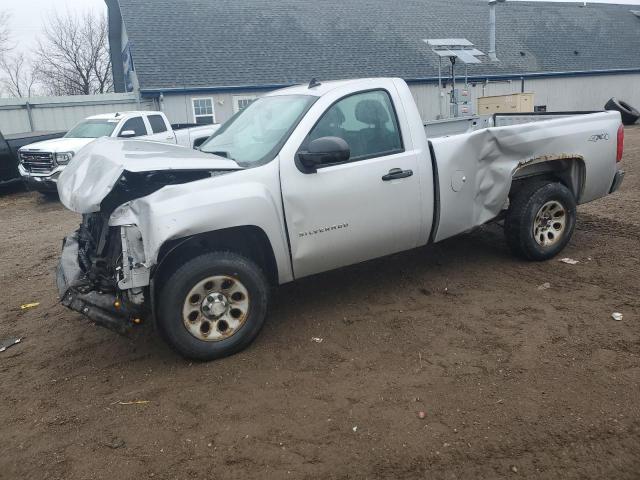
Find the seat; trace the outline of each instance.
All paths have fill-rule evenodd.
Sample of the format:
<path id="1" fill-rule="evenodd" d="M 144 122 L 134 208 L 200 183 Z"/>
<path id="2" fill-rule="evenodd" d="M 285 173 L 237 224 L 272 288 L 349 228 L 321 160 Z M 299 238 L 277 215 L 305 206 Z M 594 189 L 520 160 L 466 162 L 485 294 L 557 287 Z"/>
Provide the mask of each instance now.
<path id="1" fill-rule="evenodd" d="M 355 112 L 356 119 L 360 122 L 369 125 L 368 127 L 360 130 L 359 134 L 362 144 L 362 150 L 361 155 L 365 155 L 392 151 L 400 147 L 397 144 L 397 136 L 385 126 L 390 119 L 387 108 L 379 101 L 372 99 L 363 99 L 356 105 Z"/>

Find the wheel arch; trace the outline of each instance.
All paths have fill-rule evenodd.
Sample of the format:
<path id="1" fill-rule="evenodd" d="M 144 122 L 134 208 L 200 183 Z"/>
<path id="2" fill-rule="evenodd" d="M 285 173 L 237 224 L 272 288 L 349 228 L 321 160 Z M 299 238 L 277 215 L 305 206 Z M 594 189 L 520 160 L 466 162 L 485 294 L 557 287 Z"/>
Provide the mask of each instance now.
<path id="1" fill-rule="evenodd" d="M 566 186 L 573 194 L 577 203 L 581 197 L 584 190 L 586 178 L 586 168 L 583 156 L 578 154 L 559 154 L 557 155 L 549 155 L 537 157 L 527 162 L 520 165 L 515 171 L 512 178 L 512 184 L 510 196 L 519 190 L 525 184 L 532 180 L 548 179 L 558 181 Z"/>
<path id="2" fill-rule="evenodd" d="M 158 255 L 158 262 L 152 273 L 152 286 L 160 284 L 181 264 L 204 253 L 219 251 L 230 251 L 242 255 L 256 263 L 263 271 L 270 284 L 274 286 L 278 284 L 279 279 L 278 270 L 275 254 L 268 236 L 260 227 L 253 225 L 244 225 L 206 232 L 168 241 L 161 246 Z"/>

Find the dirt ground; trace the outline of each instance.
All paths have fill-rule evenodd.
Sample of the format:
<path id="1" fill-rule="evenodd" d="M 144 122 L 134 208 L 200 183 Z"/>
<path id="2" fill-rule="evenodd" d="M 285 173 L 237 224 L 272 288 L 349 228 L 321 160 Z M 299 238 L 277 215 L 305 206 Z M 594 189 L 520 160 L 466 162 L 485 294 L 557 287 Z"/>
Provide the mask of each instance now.
<path id="1" fill-rule="evenodd" d="M 525 263 L 509 255 L 499 227 L 490 226 L 433 246 L 306 279 L 277 290 L 266 327 L 252 348 L 230 358 L 206 364 L 189 363 L 173 354 L 147 325 L 127 339 L 96 326 L 57 304 L 53 273 L 63 236 L 75 229 L 80 217 L 33 193 L 13 193 L 0 197 L 0 339 L 19 335 L 24 341 L 0 355 L 0 478 L 5 479 L 226 479 L 273 478 L 370 479 L 589 478 L 639 479 L 640 467 L 640 127 L 627 129 L 626 180 L 620 193 L 581 208 L 576 233 L 564 255 L 581 261 L 573 266 L 559 262 Z M 40 301 L 40 306 L 23 312 L 20 305 Z M 613 321 L 611 312 L 622 312 L 624 321 Z M 547 281 L 552 288 L 539 289 Z"/>

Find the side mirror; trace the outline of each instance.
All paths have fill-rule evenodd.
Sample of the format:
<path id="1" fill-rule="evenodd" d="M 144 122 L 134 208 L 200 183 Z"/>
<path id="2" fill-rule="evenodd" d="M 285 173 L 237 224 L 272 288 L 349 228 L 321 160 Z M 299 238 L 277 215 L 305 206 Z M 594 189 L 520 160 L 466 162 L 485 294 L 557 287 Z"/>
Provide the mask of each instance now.
<path id="1" fill-rule="evenodd" d="M 119 137 L 126 138 L 131 138 L 136 136 L 136 132 L 132 130 L 124 130 L 126 131 L 122 131 L 119 135 Z"/>
<path id="2" fill-rule="evenodd" d="M 298 153 L 298 157 L 301 164 L 310 171 L 315 172 L 317 167 L 324 164 L 332 164 L 346 162 L 350 157 L 350 147 L 344 139 L 337 137 L 332 137 L 328 136 L 319 138 L 312 141 L 308 144 L 307 151 L 302 151 Z"/>

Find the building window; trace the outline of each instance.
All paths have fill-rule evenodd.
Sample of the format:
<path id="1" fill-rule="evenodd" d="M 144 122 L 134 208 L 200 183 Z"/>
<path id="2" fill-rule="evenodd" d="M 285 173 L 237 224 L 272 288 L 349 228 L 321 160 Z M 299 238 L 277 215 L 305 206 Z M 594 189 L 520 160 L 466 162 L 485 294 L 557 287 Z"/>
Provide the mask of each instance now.
<path id="1" fill-rule="evenodd" d="M 259 97 L 254 95 L 252 96 L 233 96 L 233 112 L 234 114 L 242 110 L 248 106 Z"/>
<path id="2" fill-rule="evenodd" d="M 212 98 L 195 98 L 193 100 L 194 121 L 198 124 L 215 124 L 215 118 Z"/>

